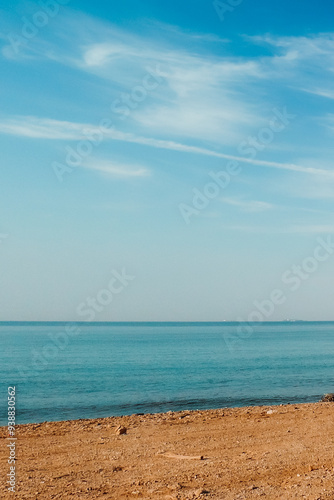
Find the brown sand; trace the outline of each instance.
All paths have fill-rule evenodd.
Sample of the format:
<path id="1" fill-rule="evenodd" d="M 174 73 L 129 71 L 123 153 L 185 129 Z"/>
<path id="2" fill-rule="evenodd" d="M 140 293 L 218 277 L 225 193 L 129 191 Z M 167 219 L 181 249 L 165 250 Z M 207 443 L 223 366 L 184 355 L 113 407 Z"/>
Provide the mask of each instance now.
<path id="1" fill-rule="evenodd" d="M 116 500 L 135 499 L 153 500 L 218 499 L 252 499 L 261 497 L 271 499 L 334 499 L 334 403 L 318 403 L 313 404 L 255 407 L 147 415 L 135 415 L 124 417 L 23 425 L 17 427 L 17 494 L 8 494 L 5 477 L 8 472 L 6 440 L 6 428 L 0 428 L 1 444 L 1 475 L 0 498 L 39 499 L 112 499 Z"/>

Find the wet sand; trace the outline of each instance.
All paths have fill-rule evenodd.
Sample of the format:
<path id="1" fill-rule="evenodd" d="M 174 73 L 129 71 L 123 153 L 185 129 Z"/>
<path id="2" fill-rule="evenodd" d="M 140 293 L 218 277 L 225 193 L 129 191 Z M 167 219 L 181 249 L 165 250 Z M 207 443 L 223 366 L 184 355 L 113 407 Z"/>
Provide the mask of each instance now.
<path id="1" fill-rule="evenodd" d="M 192 500 L 199 499 L 236 500 L 260 498 L 277 499 L 334 499 L 334 403 L 311 404 L 251 407 L 202 411 L 188 411 L 149 415 L 137 415 L 90 420 L 82 420 L 22 425 L 17 427 L 16 456 L 16 494 L 7 493 L 6 476 L 9 472 L 7 428 L 0 427 L 1 446 L 0 453 L 1 473 L 0 498 L 39 499 L 95 499 Z"/>

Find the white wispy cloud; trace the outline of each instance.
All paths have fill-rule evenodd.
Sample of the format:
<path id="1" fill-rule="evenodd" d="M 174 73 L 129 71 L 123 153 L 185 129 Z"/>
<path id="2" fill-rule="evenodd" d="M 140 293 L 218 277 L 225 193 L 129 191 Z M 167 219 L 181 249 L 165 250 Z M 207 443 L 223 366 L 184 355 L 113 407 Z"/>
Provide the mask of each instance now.
<path id="1" fill-rule="evenodd" d="M 325 235 L 334 233 L 334 225 L 309 225 L 291 225 L 278 227 L 270 226 L 234 225 L 224 225 L 223 228 L 224 230 L 228 230 L 247 233 L 264 234 L 320 234 Z"/>
<path id="2" fill-rule="evenodd" d="M 143 23 L 146 29 L 146 32 L 150 33 L 150 36 L 155 37 L 161 36 L 165 39 L 167 38 L 174 43 L 183 43 L 181 42 L 189 43 L 190 40 L 193 46 L 195 41 L 202 42 L 225 44 L 230 42 L 227 38 L 222 38 L 216 34 L 195 32 L 191 30 L 183 28 L 177 25 L 174 25 L 159 21 L 155 19 L 146 19 Z"/>
<path id="3" fill-rule="evenodd" d="M 140 85 L 149 68 L 159 65 L 163 68 L 163 82 L 154 92 L 154 102 L 148 99 L 132 113 L 131 119 L 141 128 L 172 138 L 190 138 L 224 144 L 238 141 L 240 135 L 249 127 L 259 126 L 264 117 L 258 107 L 243 93 L 244 81 L 249 85 L 264 77 L 263 70 L 257 61 L 232 57 L 223 51 L 221 56 L 214 55 L 208 50 L 204 50 L 201 44 L 219 42 L 223 47 L 226 42 L 211 34 L 185 33 L 175 27 L 164 26 L 165 32 L 173 35 L 171 43 L 169 36 L 157 38 L 155 32 L 152 36 L 152 30 L 146 35 L 137 35 L 104 22 L 66 10 L 67 14 L 54 20 L 56 29 L 61 20 L 61 32 L 66 28 L 67 38 L 52 38 L 52 29 L 48 30 L 51 39 L 46 40 L 34 39 L 16 55 L 20 58 L 29 57 L 51 60 L 96 76 L 109 83 L 111 94 L 113 90 L 121 88 L 123 92 L 131 92 L 134 87 Z M 4 57 L 16 57 L 11 52 L 11 46 L 5 46 L 3 50 Z M 189 48 L 196 40 L 199 51 Z"/>
<path id="4" fill-rule="evenodd" d="M 148 135 L 182 142 L 189 139 L 208 142 L 222 146 L 236 145 L 251 131 L 264 125 L 273 106 L 266 89 L 269 81 L 273 88 L 278 81 L 281 87 L 301 89 L 332 99 L 332 79 L 334 68 L 334 37 L 333 33 L 299 37 L 282 37 L 270 35 L 248 37 L 249 43 L 271 46 L 275 52 L 271 55 L 252 57 L 232 56 L 226 48 L 228 41 L 211 34 L 184 32 L 178 27 L 147 21 L 148 28 L 145 35 L 131 32 L 106 22 L 67 9 L 54 20 L 54 32 L 66 30 L 67 37 L 52 36 L 52 27 L 48 28 L 49 39 L 45 40 L 38 36 L 20 50 L 20 57 L 24 54 L 54 61 L 96 76 L 110 85 L 110 92 L 131 92 L 134 87 L 138 86 L 149 69 L 159 64 L 163 69 L 163 80 L 152 96 L 131 112 L 130 123 L 137 128 L 136 135 Z M 219 43 L 221 48 L 219 53 L 205 49 L 207 43 Z M 9 46 L 3 48 L 4 56 L 8 53 Z M 158 36 L 161 31 L 165 36 Z"/>
<path id="5" fill-rule="evenodd" d="M 281 54 L 285 56 L 289 53 L 291 58 L 293 53 L 293 59 L 306 60 L 325 57 L 328 61 L 328 56 L 333 63 L 334 61 L 334 55 L 333 51 L 334 47 L 334 33 L 323 33 L 307 36 L 284 36 L 286 37 L 269 35 L 247 37 L 248 39 L 253 41 L 256 43 L 265 44 L 273 46 L 281 50 Z M 319 59 L 317 64 L 320 64 Z M 333 70 L 334 68 L 329 68 Z"/>
<path id="6" fill-rule="evenodd" d="M 333 100 L 334 98 L 334 91 L 330 89 L 312 88 L 300 88 L 299 90 L 315 95 L 329 99 Z"/>
<path id="7" fill-rule="evenodd" d="M 254 213 L 252 212 L 260 212 L 269 210 L 275 207 L 273 204 L 261 201 L 253 200 L 249 200 L 249 201 L 237 198 L 224 197 L 220 199 L 223 203 L 240 208 L 242 211 Z"/>
<path id="8" fill-rule="evenodd" d="M 83 163 L 82 166 L 87 169 L 99 172 L 107 176 L 119 178 L 129 178 L 146 177 L 150 175 L 150 171 L 146 168 L 139 166 L 130 164 L 126 164 L 118 163 L 112 160 L 99 159 L 91 157 Z"/>
<path id="9" fill-rule="evenodd" d="M 19 116 L 0 120 L 0 133 L 36 139 L 67 140 L 74 140 L 82 138 L 84 137 L 83 131 L 85 126 L 80 124 L 67 121 L 62 121 L 31 116 Z"/>
<path id="10" fill-rule="evenodd" d="M 196 146 L 188 145 L 176 142 L 141 136 L 131 133 L 120 131 L 112 128 L 104 132 L 104 140 L 114 140 L 144 145 L 160 149 L 172 150 L 187 153 L 197 154 L 229 160 L 235 160 L 241 163 L 272 168 L 313 175 L 321 175 L 334 178 L 334 171 L 289 163 L 277 162 L 248 158 L 241 156 L 227 154 Z M 32 138 L 35 139 L 70 140 L 87 140 L 87 136 L 93 131 L 98 129 L 92 124 L 88 124 L 54 120 L 28 116 L 30 117 L 23 116 L 0 121 L 0 132 L 7 134 Z"/>
<path id="11" fill-rule="evenodd" d="M 67 9 L 64 15 L 54 20 L 56 28 L 66 27 L 67 37 L 46 40 L 42 42 L 36 37 L 26 49 L 31 56 L 52 60 L 97 77 L 110 86 L 110 104 L 124 92 L 129 93 L 140 84 L 149 69 L 161 65 L 163 81 L 152 95 L 133 109 L 127 122 L 123 122 L 123 130 L 112 129 L 105 134 L 104 139 L 121 141 L 150 147 L 237 161 L 244 164 L 332 178 L 334 174 L 331 168 L 326 169 L 291 161 L 275 161 L 271 149 L 275 148 L 275 152 L 285 149 L 286 154 L 304 147 L 304 140 L 295 146 L 293 133 L 286 139 L 288 146 L 278 139 L 267 149 L 269 159 L 263 159 L 263 153 L 254 159 L 231 153 L 231 146 L 237 146 L 248 136 L 268 125 L 268 117 L 272 113 L 273 103 L 267 95 L 268 81 L 273 89 L 279 80 L 280 91 L 283 87 L 301 89 L 331 98 L 333 92 L 330 87 L 334 68 L 334 34 L 327 34 L 305 37 L 281 37 L 269 35 L 248 38 L 250 42 L 273 47 L 274 54 L 269 56 L 259 55 L 251 58 L 231 56 L 224 46 L 227 42 L 209 34 L 183 33 L 177 27 L 165 26 L 164 31 L 176 35 L 170 42 L 161 37 L 155 40 L 150 30 L 147 35 L 139 35 Z M 85 140 L 85 130 L 97 128 L 91 123 L 80 123 L 31 116 L 0 119 L 0 132 L 30 138 L 41 138 L 53 140 Z M 195 51 L 186 36 L 193 41 L 221 44 L 219 53 L 202 49 Z M 332 122 L 328 120 L 327 127 L 332 130 Z M 120 116 L 113 115 L 115 122 Z M 306 75 L 309 83 L 305 87 Z M 52 33 L 51 25 L 47 33 Z"/>
<path id="12" fill-rule="evenodd" d="M 221 58 L 197 55 L 182 49 L 172 49 L 161 46 L 152 49 L 152 42 L 145 43 L 140 39 L 136 44 L 116 41 L 96 44 L 83 47 L 82 59 L 76 62 L 80 68 L 118 84 L 126 86 L 129 90 L 140 83 L 150 67 L 162 67 L 163 81 L 154 92 L 154 104 L 147 103 L 132 112 L 131 118 L 140 126 L 157 133 L 174 137 L 187 137 L 219 143 L 227 143 L 238 140 L 242 130 L 259 125 L 263 119 L 253 104 L 241 94 L 240 82 L 246 80 L 249 84 L 264 76 L 256 61 L 247 61 L 228 58 Z"/>
<path id="13" fill-rule="evenodd" d="M 267 75 L 272 78 L 275 77 L 280 84 L 286 82 L 287 87 L 291 86 L 297 90 L 314 94 L 322 97 L 333 98 L 332 82 L 334 69 L 334 33 L 321 33 L 307 36 L 293 36 L 285 37 L 269 35 L 247 37 L 249 41 L 263 45 L 269 45 L 277 52 L 274 56 L 262 58 L 262 63 L 267 69 Z"/>
<path id="14" fill-rule="evenodd" d="M 163 81 L 154 92 L 154 97 L 132 111 L 131 120 L 142 133 L 176 140 L 193 139 L 221 145 L 237 144 L 251 131 L 265 125 L 272 106 L 270 99 L 264 97 L 266 91 L 259 95 L 260 89 L 277 80 L 279 87 L 304 86 L 307 80 L 309 89 L 320 96 L 330 98 L 332 93 L 334 34 L 328 34 L 306 37 L 276 37 L 272 36 L 250 37 L 250 42 L 271 45 L 276 52 L 271 56 L 249 58 L 232 56 L 222 49 L 221 54 L 195 52 L 189 49 L 189 44 L 171 46 L 160 39 L 152 44 L 152 39 L 129 34 L 109 26 L 110 37 L 100 42 L 86 43 L 81 46 L 81 56 L 77 56 L 75 64 L 83 70 L 125 87 L 129 91 L 139 84 L 149 67 L 159 65 L 162 69 Z M 194 38 L 201 35 L 188 34 Z M 90 29 L 97 29 L 93 23 Z M 165 27 L 170 32 L 173 28 Z"/>

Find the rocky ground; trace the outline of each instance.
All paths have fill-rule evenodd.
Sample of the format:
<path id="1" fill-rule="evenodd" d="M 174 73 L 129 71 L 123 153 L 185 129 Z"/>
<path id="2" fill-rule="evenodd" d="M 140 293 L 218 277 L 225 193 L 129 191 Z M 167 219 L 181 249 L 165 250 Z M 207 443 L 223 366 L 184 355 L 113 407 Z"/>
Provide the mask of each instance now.
<path id="1" fill-rule="evenodd" d="M 203 500 L 282 499 L 334 500 L 334 403 L 325 403 L 197 411 L 172 412 L 161 414 L 23 425 L 17 427 L 16 456 L 16 494 L 7 492 L 6 475 L 9 471 L 7 429 L 0 428 L 1 445 L 0 454 L 1 473 L 0 482 L 0 498 L 39 499 L 82 499 Z"/>

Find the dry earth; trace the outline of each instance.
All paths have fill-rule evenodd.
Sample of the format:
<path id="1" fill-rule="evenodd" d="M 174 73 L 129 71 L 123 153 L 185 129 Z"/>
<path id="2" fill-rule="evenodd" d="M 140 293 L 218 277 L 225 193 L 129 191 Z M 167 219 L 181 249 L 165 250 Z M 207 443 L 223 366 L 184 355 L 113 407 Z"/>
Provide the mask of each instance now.
<path id="1" fill-rule="evenodd" d="M 283 499 L 334 500 L 334 403 L 310 404 L 199 411 L 170 412 L 165 414 L 127 416 L 98 419 L 23 425 L 17 427 L 17 494 L 7 493 L 6 475 L 9 471 L 7 429 L 0 427 L 1 445 L 0 453 L 1 473 L 0 498 L 37 499 L 190 500 Z M 120 426 L 126 428 L 126 433 L 120 434 Z"/>

